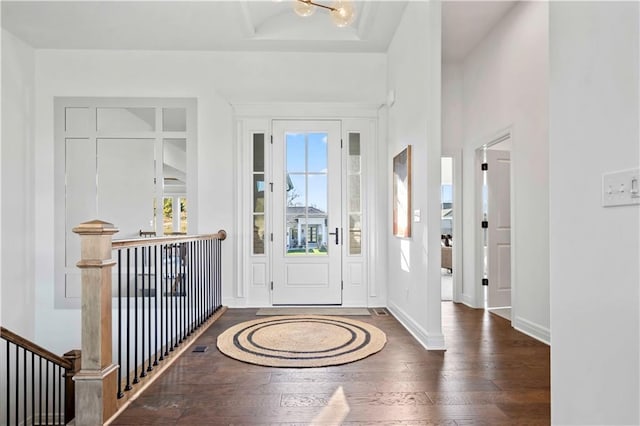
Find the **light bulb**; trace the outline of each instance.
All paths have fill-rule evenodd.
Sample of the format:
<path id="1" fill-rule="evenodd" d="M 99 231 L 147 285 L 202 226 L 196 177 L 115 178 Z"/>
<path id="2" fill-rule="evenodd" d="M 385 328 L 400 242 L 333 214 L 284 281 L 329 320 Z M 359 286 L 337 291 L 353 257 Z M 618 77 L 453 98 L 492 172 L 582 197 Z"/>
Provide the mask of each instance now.
<path id="1" fill-rule="evenodd" d="M 356 14 L 354 5 L 349 1 L 345 0 L 336 1 L 332 6 L 336 10 L 332 10 L 330 13 L 332 21 L 339 27 L 345 27 L 351 24 L 355 19 Z"/>
<path id="2" fill-rule="evenodd" d="M 296 0 L 293 6 L 295 13 L 302 17 L 306 17 L 310 16 L 314 13 L 316 8 L 311 4 L 307 1 L 303 0 Z"/>

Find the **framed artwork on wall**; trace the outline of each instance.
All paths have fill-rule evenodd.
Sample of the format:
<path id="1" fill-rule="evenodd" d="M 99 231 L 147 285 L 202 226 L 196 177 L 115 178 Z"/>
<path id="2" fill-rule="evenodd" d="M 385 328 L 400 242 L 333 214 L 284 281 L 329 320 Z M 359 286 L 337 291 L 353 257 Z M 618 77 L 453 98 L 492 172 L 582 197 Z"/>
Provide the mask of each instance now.
<path id="1" fill-rule="evenodd" d="M 411 145 L 409 145 L 393 158 L 393 235 L 402 238 L 407 238 L 411 237 Z"/>

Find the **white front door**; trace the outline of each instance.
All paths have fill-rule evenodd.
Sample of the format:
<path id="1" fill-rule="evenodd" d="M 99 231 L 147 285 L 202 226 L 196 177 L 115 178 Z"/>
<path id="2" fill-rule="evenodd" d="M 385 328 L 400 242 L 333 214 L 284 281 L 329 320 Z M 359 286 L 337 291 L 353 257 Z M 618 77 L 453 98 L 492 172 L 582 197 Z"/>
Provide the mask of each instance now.
<path id="1" fill-rule="evenodd" d="M 273 283 L 272 304 L 277 305 L 342 305 L 342 208 L 341 125 L 339 121 L 290 121 L 274 120 L 272 124 L 273 144 L 273 208 L 272 277 Z"/>
<path id="2" fill-rule="evenodd" d="M 503 307 L 511 306 L 511 229 L 510 200 L 510 151 L 487 149 L 486 154 L 486 161 L 488 165 L 487 176 L 488 198 L 488 276 L 489 282 L 488 286 L 487 303 L 488 308 Z"/>

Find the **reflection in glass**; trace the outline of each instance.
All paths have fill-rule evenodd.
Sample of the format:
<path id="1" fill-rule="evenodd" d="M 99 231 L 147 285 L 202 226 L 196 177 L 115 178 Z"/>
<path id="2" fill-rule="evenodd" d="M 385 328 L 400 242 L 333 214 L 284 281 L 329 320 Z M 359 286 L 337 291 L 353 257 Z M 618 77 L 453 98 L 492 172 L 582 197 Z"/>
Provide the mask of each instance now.
<path id="1" fill-rule="evenodd" d="M 254 174 L 253 195 L 254 201 L 253 205 L 253 209 L 254 213 L 259 213 L 264 212 L 264 193 L 265 189 L 264 174 Z"/>
<path id="2" fill-rule="evenodd" d="M 253 134 L 253 172 L 264 172 L 264 165 L 265 161 L 264 154 L 264 139 L 265 135 L 263 133 Z"/>
<path id="3" fill-rule="evenodd" d="M 173 197 L 163 197 L 163 234 L 168 235 L 173 233 Z"/>
<path id="4" fill-rule="evenodd" d="M 362 165 L 360 133 L 349 133 L 348 138 L 347 180 L 347 206 L 349 217 L 349 230 L 348 241 L 349 249 L 348 251 L 350 255 L 362 255 L 362 200 L 361 195 L 362 181 L 361 177 L 362 171 L 361 167 Z"/>
<path id="5" fill-rule="evenodd" d="M 179 197 L 180 207 L 180 232 L 184 234 L 186 234 L 188 229 L 187 208 L 187 200 L 185 197 L 181 197 L 180 199 Z"/>
<path id="6" fill-rule="evenodd" d="M 253 215 L 253 254 L 265 254 L 265 246 L 264 242 L 265 234 L 265 215 Z"/>
<path id="7" fill-rule="evenodd" d="M 348 172 L 351 173 L 360 173 L 361 169 L 360 138 L 360 133 L 349 133 L 349 143 Z"/>
<path id="8" fill-rule="evenodd" d="M 163 131 L 186 131 L 186 108 L 162 108 L 162 123 Z"/>
<path id="9" fill-rule="evenodd" d="M 265 176 L 265 133 L 255 133 L 253 136 L 253 159 L 252 182 L 253 204 L 252 208 L 253 216 L 253 232 L 252 243 L 254 255 L 265 255 L 265 236 L 266 230 L 265 201 L 266 203 L 265 194 L 266 189 Z"/>
<path id="10" fill-rule="evenodd" d="M 354 255 L 361 254 L 361 236 L 362 232 L 361 219 L 361 215 L 357 214 L 350 214 L 349 217 L 349 252 Z"/>
<path id="11" fill-rule="evenodd" d="M 128 132 L 146 132 L 155 130 L 155 108 L 97 108 L 97 131 Z"/>

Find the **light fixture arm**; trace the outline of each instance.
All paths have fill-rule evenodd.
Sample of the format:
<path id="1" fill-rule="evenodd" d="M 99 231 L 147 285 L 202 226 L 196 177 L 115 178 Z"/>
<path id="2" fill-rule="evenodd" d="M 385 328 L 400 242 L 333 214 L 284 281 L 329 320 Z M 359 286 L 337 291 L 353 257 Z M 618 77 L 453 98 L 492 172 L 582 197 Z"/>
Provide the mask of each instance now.
<path id="1" fill-rule="evenodd" d="M 311 5 L 326 9 L 332 11 L 336 11 L 337 9 L 333 7 L 325 5 L 320 4 L 310 0 L 297 0 L 297 1 Z"/>

